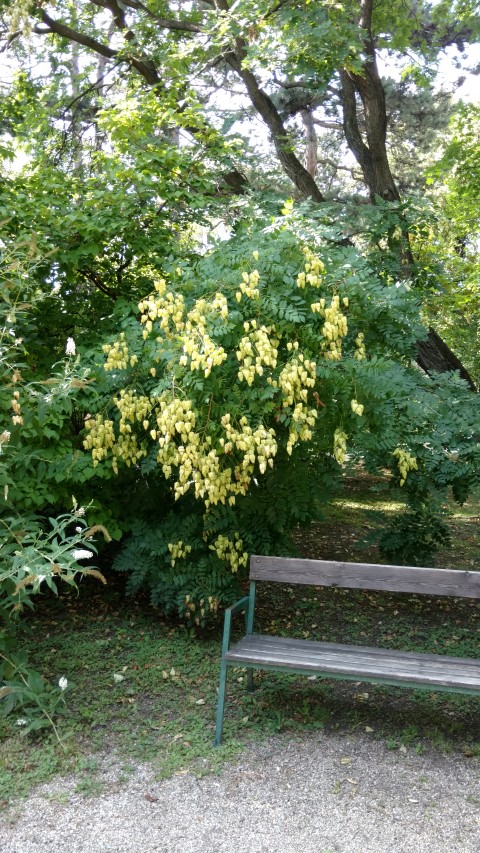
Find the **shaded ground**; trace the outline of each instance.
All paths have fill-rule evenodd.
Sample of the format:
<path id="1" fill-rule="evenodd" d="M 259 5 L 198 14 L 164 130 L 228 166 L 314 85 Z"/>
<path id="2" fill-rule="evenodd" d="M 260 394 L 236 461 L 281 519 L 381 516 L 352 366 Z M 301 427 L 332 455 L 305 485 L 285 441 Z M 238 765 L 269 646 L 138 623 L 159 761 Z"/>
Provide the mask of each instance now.
<path id="1" fill-rule="evenodd" d="M 357 469 L 354 476 L 345 476 L 341 492 L 325 510 L 326 517 L 324 521 L 311 524 L 309 528 L 298 531 L 297 543 L 303 555 L 313 559 L 328 559 L 378 563 L 384 562 L 377 546 L 368 540 L 375 540 L 375 533 L 386 520 L 405 508 L 404 496 L 401 490 L 390 489 L 385 479 L 368 475 Z M 462 506 L 450 501 L 448 507 L 451 514 L 448 524 L 451 533 L 452 543 L 450 547 L 439 550 L 435 555 L 432 566 L 480 570 L 480 495 L 476 495 Z"/>
<path id="2" fill-rule="evenodd" d="M 144 601 L 132 602 L 123 598 L 123 579 L 112 577 L 106 592 L 90 579 L 82 588 L 80 599 L 69 592 L 57 601 L 49 601 L 25 622 L 25 644 L 40 669 L 51 679 L 69 678 L 68 709 L 59 727 L 66 746 L 63 750 L 48 736 L 24 739 L 13 719 L 0 720 L 0 807 L 56 773 L 76 770 L 76 793 L 100 795 L 105 787 L 97 755 L 117 754 L 126 780 L 135 763 L 149 761 L 156 780 L 190 769 L 200 776 L 221 769 L 225 761 L 267 736 L 279 732 L 294 738 L 313 732 L 350 736 L 362 730 L 373 748 L 378 741 L 397 753 L 403 746 L 421 756 L 433 749 L 452 752 L 464 759 L 480 754 L 480 704 L 474 698 L 259 672 L 253 697 L 245 692 L 245 673 L 240 669 L 230 676 L 224 747 L 211 750 L 220 649 L 220 627 L 195 640 L 163 618 Z M 478 655 L 480 622 L 477 602 L 376 594 L 366 591 L 282 587 L 263 584 L 258 596 L 258 620 L 260 629 L 294 636 L 474 656 Z M 391 493 L 381 479 L 346 478 L 344 491 L 329 508 L 328 518 L 298 535 L 304 556 L 380 562 L 375 546 L 362 544 L 377 523 L 375 512 L 394 513 L 402 504 L 403 493 Z M 465 506 L 451 522 L 454 546 L 438 556 L 437 565 L 478 568 L 478 502 Z"/>

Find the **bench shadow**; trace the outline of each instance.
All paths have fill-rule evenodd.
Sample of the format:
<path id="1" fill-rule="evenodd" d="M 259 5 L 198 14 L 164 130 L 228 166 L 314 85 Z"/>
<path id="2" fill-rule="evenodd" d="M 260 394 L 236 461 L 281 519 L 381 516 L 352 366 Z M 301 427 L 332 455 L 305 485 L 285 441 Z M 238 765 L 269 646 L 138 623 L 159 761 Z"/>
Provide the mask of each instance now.
<path id="1" fill-rule="evenodd" d="M 385 740 L 388 747 L 393 749 L 412 745 L 419 752 L 432 747 L 446 751 L 459 750 L 468 755 L 480 755 L 480 706 L 477 698 L 429 691 L 404 689 L 366 683 L 334 681 L 317 677 L 313 679 L 280 673 L 256 672 L 254 677 L 255 691 L 249 695 L 239 684 L 229 687 L 229 711 L 226 718 L 238 717 L 236 722 L 249 720 L 247 728 L 255 729 L 256 734 L 289 733 L 296 736 L 311 730 L 350 734 L 354 732 Z"/>

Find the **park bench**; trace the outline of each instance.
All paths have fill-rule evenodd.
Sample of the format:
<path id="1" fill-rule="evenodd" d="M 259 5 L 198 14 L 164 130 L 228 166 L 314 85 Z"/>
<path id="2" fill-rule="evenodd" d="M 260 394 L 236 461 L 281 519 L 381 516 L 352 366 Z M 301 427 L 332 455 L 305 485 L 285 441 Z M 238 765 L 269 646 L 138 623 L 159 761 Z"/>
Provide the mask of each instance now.
<path id="1" fill-rule="evenodd" d="M 253 670 L 258 669 L 322 676 L 333 679 L 361 681 L 413 688 L 419 688 L 476 695 L 480 694 L 480 661 L 443 655 L 399 651 L 382 648 L 338 644 L 273 636 L 254 633 L 256 581 L 276 582 L 289 585 L 296 584 L 444 596 L 480 598 L 480 572 L 399 566 L 366 564 L 261 556 L 252 556 L 250 560 L 250 593 L 225 611 L 224 630 L 215 740 L 215 745 L 221 744 L 222 736 L 228 666 L 247 668 L 247 688 L 253 690 Z M 231 646 L 232 615 L 244 612 L 246 632 L 241 640 Z"/>

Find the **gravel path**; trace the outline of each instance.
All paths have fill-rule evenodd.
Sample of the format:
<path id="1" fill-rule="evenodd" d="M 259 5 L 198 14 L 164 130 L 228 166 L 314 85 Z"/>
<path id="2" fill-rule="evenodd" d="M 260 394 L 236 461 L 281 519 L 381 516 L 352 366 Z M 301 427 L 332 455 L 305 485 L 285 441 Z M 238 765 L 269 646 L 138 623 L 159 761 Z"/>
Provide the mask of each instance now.
<path id="1" fill-rule="evenodd" d="M 433 751 L 418 756 L 413 750 L 391 751 L 365 735 L 350 737 L 319 733 L 293 741 L 279 735 L 245 753 L 236 763 L 225 767 L 221 775 L 197 779 L 190 774 L 177 775 L 167 781 L 156 781 L 153 767 L 137 766 L 128 781 L 119 781 L 120 763 L 104 758 L 100 776 L 105 785 L 98 796 L 84 797 L 74 792 L 78 779 L 67 777 L 42 786 L 26 800 L 0 815 L 0 853 L 428 853 L 480 853 L 480 761 L 457 754 L 444 755 Z"/>

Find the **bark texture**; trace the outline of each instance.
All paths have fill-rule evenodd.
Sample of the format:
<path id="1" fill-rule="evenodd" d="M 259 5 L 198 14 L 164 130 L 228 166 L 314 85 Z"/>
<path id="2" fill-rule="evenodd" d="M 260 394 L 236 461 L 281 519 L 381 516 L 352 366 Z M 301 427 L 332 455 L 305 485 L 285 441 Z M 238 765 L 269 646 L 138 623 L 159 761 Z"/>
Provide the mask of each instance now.
<path id="1" fill-rule="evenodd" d="M 458 371 L 461 377 L 469 384 L 470 388 L 474 391 L 478 390 L 471 376 L 461 362 L 448 346 L 432 328 L 430 327 L 428 337 L 425 341 L 418 342 L 417 347 L 417 363 L 428 375 L 451 371 Z"/>

